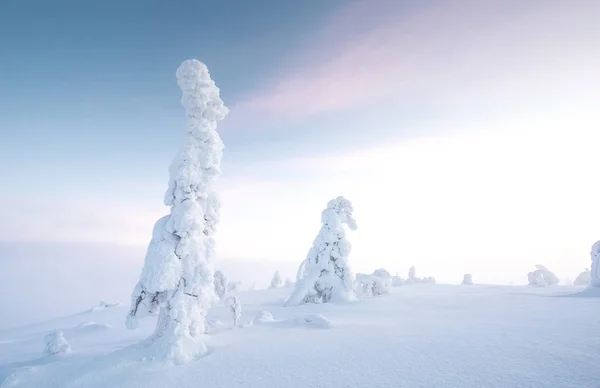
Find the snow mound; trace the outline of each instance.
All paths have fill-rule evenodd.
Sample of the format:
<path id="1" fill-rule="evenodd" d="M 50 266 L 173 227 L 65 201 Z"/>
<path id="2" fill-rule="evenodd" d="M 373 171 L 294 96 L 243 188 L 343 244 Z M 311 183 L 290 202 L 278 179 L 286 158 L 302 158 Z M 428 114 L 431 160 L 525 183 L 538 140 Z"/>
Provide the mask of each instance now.
<path id="1" fill-rule="evenodd" d="M 70 353 L 71 349 L 69 344 L 65 338 L 62 331 L 57 330 L 49 333 L 44 337 L 45 347 L 45 351 L 46 355 L 54 355 Z"/>
<path id="2" fill-rule="evenodd" d="M 99 332 L 106 331 L 112 329 L 112 326 L 107 324 L 94 322 L 92 321 L 90 322 L 86 322 L 79 325 L 69 330 L 71 332 L 81 334 L 86 334 Z"/>
<path id="3" fill-rule="evenodd" d="M 264 323 L 275 322 L 275 320 L 273 316 L 269 311 L 263 310 L 262 309 L 255 317 L 251 322 L 255 324 L 260 323 Z"/>
<path id="4" fill-rule="evenodd" d="M 332 327 L 331 321 L 321 314 L 313 314 L 302 317 L 293 319 L 288 322 L 300 326 L 304 326 L 316 328 L 328 329 Z"/>
<path id="5" fill-rule="evenodd" d="M 116 307 L 120 305 L 118 302 L 112 303 L 104 301 L 100 301 L 98 305 L 93 307 L 86 312 L 91 313 L 92 313 L 104 310 L 108 308 L 112 308 Z"/>

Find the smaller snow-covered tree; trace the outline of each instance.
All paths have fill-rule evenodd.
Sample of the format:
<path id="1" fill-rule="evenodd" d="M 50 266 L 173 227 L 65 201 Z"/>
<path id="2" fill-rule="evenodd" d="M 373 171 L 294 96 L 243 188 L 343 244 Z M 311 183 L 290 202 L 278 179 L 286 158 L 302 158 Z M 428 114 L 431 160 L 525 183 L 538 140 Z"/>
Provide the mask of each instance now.
<path id="1" fill-rule="evenodd" d="M 214 280 L 215 292 L 219 299 L 222 300 L 224 299 L 227 293 L 228 289 L 228 280 L 227 278 L 221 271 L 217 270 L 214 275 Z"/>
<path id="2" fill-rule="evenodd" d="M 403 279 L 396 273 L 396 275 L 392 277 L 392 286 L 397 287 L 397 286 L 401 286 L 405 284 L 405 280 Z"/>
<path id="3" fill-rule="evenodd" d="M 536 265 L 536 270 L 532 272 L 528 273 L 528 281 L 529 285 L 541 287 L 546 286 L 551 286 L 559 284 L 560 281 L 556 275 L 549 270 L 543 265 Z"/>
<path id="4" fill-rule="evenodd" d="M 409 268 L 408 279 L 413 280 L 417 279 L 416 274 L 416 268 L 413 266 L 412 266 Z"/>
<path id="5" fill-rule="evenodd" d="M 242 312 L 242 306 L 238 297 L 234 296 L 227 298 L 227 304 L 229 308 L 232 315 L 233 323 L 233 327 L 238 327 L 240 323 L 240 320 Z"/>
<path id="6" fill-rule="evenodd" d="M 462 285 L 473 285 L 472 275 L 470 274 L 465 274 L 463 277 Z"/>
<path id="7" fill-rule="evenodd" d="M 583 272 L 579 274 L 573 283 L 575 285 L 582 286 L 586 286 L 590 284 L 591 278 L 590 270 L 586 268 Z"/>
<path id="8" fill-rule="evenodd" d="M 433 277 L 426 277 L 422 279 L 422 283 L 431 284 L 436 284 L 436 279 Z"/>
<path id="9" fill-rule="evenodd" d="M 294 290 L 286 305 L 295 305 L 305 303 L 324 303 L 333 300 L 351 300 L 356 298 L 353 287 L 354 279 L 347 260 L 351 250 L 351 245 L 345 236 L 344 224 L 353 231 L 357 228 L 356 223 L 352 215 L 353 209 L 352 204 L 345 198 L 341 196 L 330 201 L 321 216 L 322 227 L 298 272 L 298 281 Z"/>
<path id="10" fill-rule="evenodd" d="M 364 297 L 376 296 L 389 294 L 393 282 L 391 274 L 384 269 L 378 269 L 372 275 L 364 274 L 356 274 L 356 284 L 357 282 L 356 292 L 359 296 Z"/>
<path id="11" fill-rule="evenodd" d="M 283 283 L 281 276 L 279 272 L 280 271 L 276 271 L 271 281 L 270 288 L 272 289 L 281 287 Z"/>
<path id="12" fill-rule="evenodd" d="M 291 288 L 295 286 L 295 282 L 293 282 L 290 278 L 286 278 L 284 286 L 286 288 Z"/>
<path id="13" fill-rule="evenodd" d="M 49 333 L 44 337 L 45 345 L 45 353 L 48 355 L 65 354 L 70 352 L 71 350 L 69 343 L 66 340 L 62 331 L 57 330 Z"/>

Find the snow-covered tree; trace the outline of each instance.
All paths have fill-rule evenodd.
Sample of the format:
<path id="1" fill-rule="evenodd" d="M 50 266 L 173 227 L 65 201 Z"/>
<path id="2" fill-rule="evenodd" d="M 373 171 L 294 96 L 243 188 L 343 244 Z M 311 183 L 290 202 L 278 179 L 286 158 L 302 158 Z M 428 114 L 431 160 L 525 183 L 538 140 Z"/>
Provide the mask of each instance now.
<path id="1" fill-rule="evenodd" d="M 392 277 L 392 285 L 395 287 L 404 285 L 406 283 L 404 279 L 402 279 L 396 272 L 396 275 Z"/>
<path id="2" fill-rule="evenodd" d="M 558 285 L 560 281 L 556 275 L 549 270 L 543 265 L 536 265 L 536 270 L 532 272 L 528 273 L 528 284 L 532 286 L 536 286 L 540 287 L 547 286 Z"/>
<path id="3" fill-rule="evenodd" d="M 599 241 L 592 245 L 591 254 L 591 262 L 592 260 L 590 275 L 590 285 L 594 287 L 600 287 L 600 241 Z"/>
<path id="4" fill-rule="evenodd" d="M 470 274 L 465 274 L 463 277 L 462 285 L 473 285 L 472 275 Z"/>
<path id="5" fill-rule="evenodd" d="M 590 284 L 591 280 L 591 275 L 590 271 L 587 267 L 583 272 L 579 274 L 572 284 L 576 285 L 581 286 L 586 286 Z"/>
<path id="6" fill-rule="evenodd" d="M 287 301 L 287 305 L 295 305 L 305 303 L 313 303 L 328 302 L 332 300 L 351 300 L 355 299 L 353 287 L 354 279 L 347 260 L 351 250 L 351 245 L 345 236 L 344 224 L 353 231 L 357 228 L 356 223 L 352 215 L 353 209 L 352 204 L 345 198 L 341 196 L 330 201 L 321 215 L 322 227 L 305 259 L 299 269 L 298 280 L 291 296 Z"/>
<path id="7" fill-rule="evenodd" d="M 392 275 L 384 269 L 378 269 L 370 275 L 366 274 L 356 274 L 356 294 L 361 297 L 365 297 L 389 294 L 393 283 Z"/>
<path id="8" fill-rule="evenodd" d="M 410 280 L 414 280 L 417 279 L 416 274 L 416 268 L 413 266 L 412 265 L 409 269 L 408 275 L 408 279 Z"/>
<path id="9" fill-rule="evenodd" d="M 422 283 L 431 284 L 436 284 L 436 279 L 433 277 L 426 277 L 421 280 Z"/>
<path id="10" fill-rule="evenodd" d="M 57 330 L 49 333 L 44 337 L 45 347 L 45 353 L 48 355 L 52 355 L 69 353 L 71 350 L 69 343 L 66 340 L 62 331 Z"/>
<path id="11" fill-rule="evenodd" d="M 286 278 L 284 286 L 286 288 L 291 288 L 295 286 L 295 282 L 293 282 L 290 278 Z"/>
<path id="12" fill-rule="evenodd" d="M 280 271 L 276 271 L 271 281 L 270 288 L 272 289 L 281 287 L 283 283 L 281 276 L 279 272 Z"/>
<path id="13" fill-rule="evenodd" d="M 242 282 L 240 281 L 237 281 L 233 282 L 228 282 L 227 289 L 228 292 L 230 293 L 234 293 L 240 290 L 242 285 Z"/>
<path id="14" fill-rule="evenodd" d="M 219 202 L 212 186 L 220 174 L 223 144 L 216 130 L 218 121 L 223 119 L 228 112 L 219 96 L 219 90 L 212 79 L 206 66 L 197 60 L 185 60 L 178 69 L 176 75 L 182 94 L 181 101 L 186 110 L 187 124 L 184 142 L 169 168 L 170 178 L 164 201 L 165 205 L 170 207 L 170 214 L 158 220 L 154 227 L 152 238 L 148 247 L 140 279 L 133 293 L 127 325 L 130 329 L 137 327 L 137 319 L 148 313 L 159 315 L 155 332 L 149 339 L 156 347 L 155 356 L 179 363 L 187 362 L 206 350 L 199 336 L 205 332 L 205 314 L 215 298 L 214 285 L 214 272 L 215 244 L 213 236 L 219 217 Z"/>
<path id="15" fill-rule="evenodd" d="M 233 323 L 234 328 L 239 326 L 242 312 L 242 306 L 240 301 L 238 297 L 234 296 L 227 298 L 227 304 L 229 308 L 232 315 Z"/>
<path id="16" fill-rule="evenodd" d="M 221 271 L 217 270 L 214 274 L 214 282 L 215 292 L 217 296 L 220 300 L 224 299 L 227 293 L 228 289 L 228 280 L 227 278 Z"/>

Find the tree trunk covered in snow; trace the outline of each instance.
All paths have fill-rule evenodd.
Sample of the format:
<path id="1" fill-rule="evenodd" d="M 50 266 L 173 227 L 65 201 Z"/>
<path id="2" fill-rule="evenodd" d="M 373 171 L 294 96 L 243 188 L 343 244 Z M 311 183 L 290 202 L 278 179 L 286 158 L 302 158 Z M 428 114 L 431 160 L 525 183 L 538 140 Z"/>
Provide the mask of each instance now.
<path id="1" fill-rule="evenodd" d="M 214 240 L 212 236 L 219 219 L 219 202 L 212 186 L 219 175 L 223 144 L 216 130 L 218 121 L 223 119 L 228 111 L 219 96 L 219 89 L 215 86 L 205 65 L 197 60 L 185 60 L 176 73 L 182 93 L 182 105 L 186 108 L 187 126 L 184 142 L 169 169 L 170 179 L 163 203 L 171 208 L 170 214 L 158 220 L 154 227 L 152 239 L 148 247 L 143 270 L 133 293 L 131 307 L 127 322 L 129 328 L 137 328 L 137 318 L 149 313 L 160 313 L 156 329 L 151 341 L 157 342 L 158 356 L 179 363 L 187 362 L 206 349 L 199 337 L 205 332 L 204 321 L 206 313 L 214 299 Z"/>
<path id="2" fill-rule="evenodd" d="M 300 266 L 298 273 L 298 280 L 294 290 L 286 305 L 295 305 L 305 303 L 312 303 L 327 302 L 331 300 L 350 300 L 355 299 L 353 287 L 354 278 L 348 263 L 348 257 L 351 250 L 351 245 L 345 237 L 345 224 L 353 231 L 357 228 L 356 223 L 352 215 L 353 209 L 351 203 L 342 196 L 328 202 L 327 208 L 322 212 L 322 227 L 307 256 Z"/>

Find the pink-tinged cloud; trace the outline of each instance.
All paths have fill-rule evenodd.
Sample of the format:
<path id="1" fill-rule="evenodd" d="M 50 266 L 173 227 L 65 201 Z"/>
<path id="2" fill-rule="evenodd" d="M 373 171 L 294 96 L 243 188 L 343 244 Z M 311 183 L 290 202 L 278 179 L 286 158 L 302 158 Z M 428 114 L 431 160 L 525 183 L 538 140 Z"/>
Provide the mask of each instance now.
<path id="1" fill-rule="evenodd" d="M 567 1 L 557 0 L 506 1 L 482 0 L 426 2 L 407 7 L 405 2 L 390 0 L 365 0 L 353 3 L 340 11 L 318 34 L 313 44 L 300 50 L 296 60 L 275 86 L 259 92 L 234 108 L 238 112 L 251 112 L 263 116 L 297 118 L 330 111 L 375 105 L 381 102 L 417 98 L 448 100 L 470 98 L 476 99 L 483 95 L 495 95 L 504 98 L 523 98 L 523 92 L 542 94 L 567 90 L 576 94 L 587 88 L 591 92 L 600 82 L 594 67 L 600 64 L 600 2 L 584 0 Z"/>

